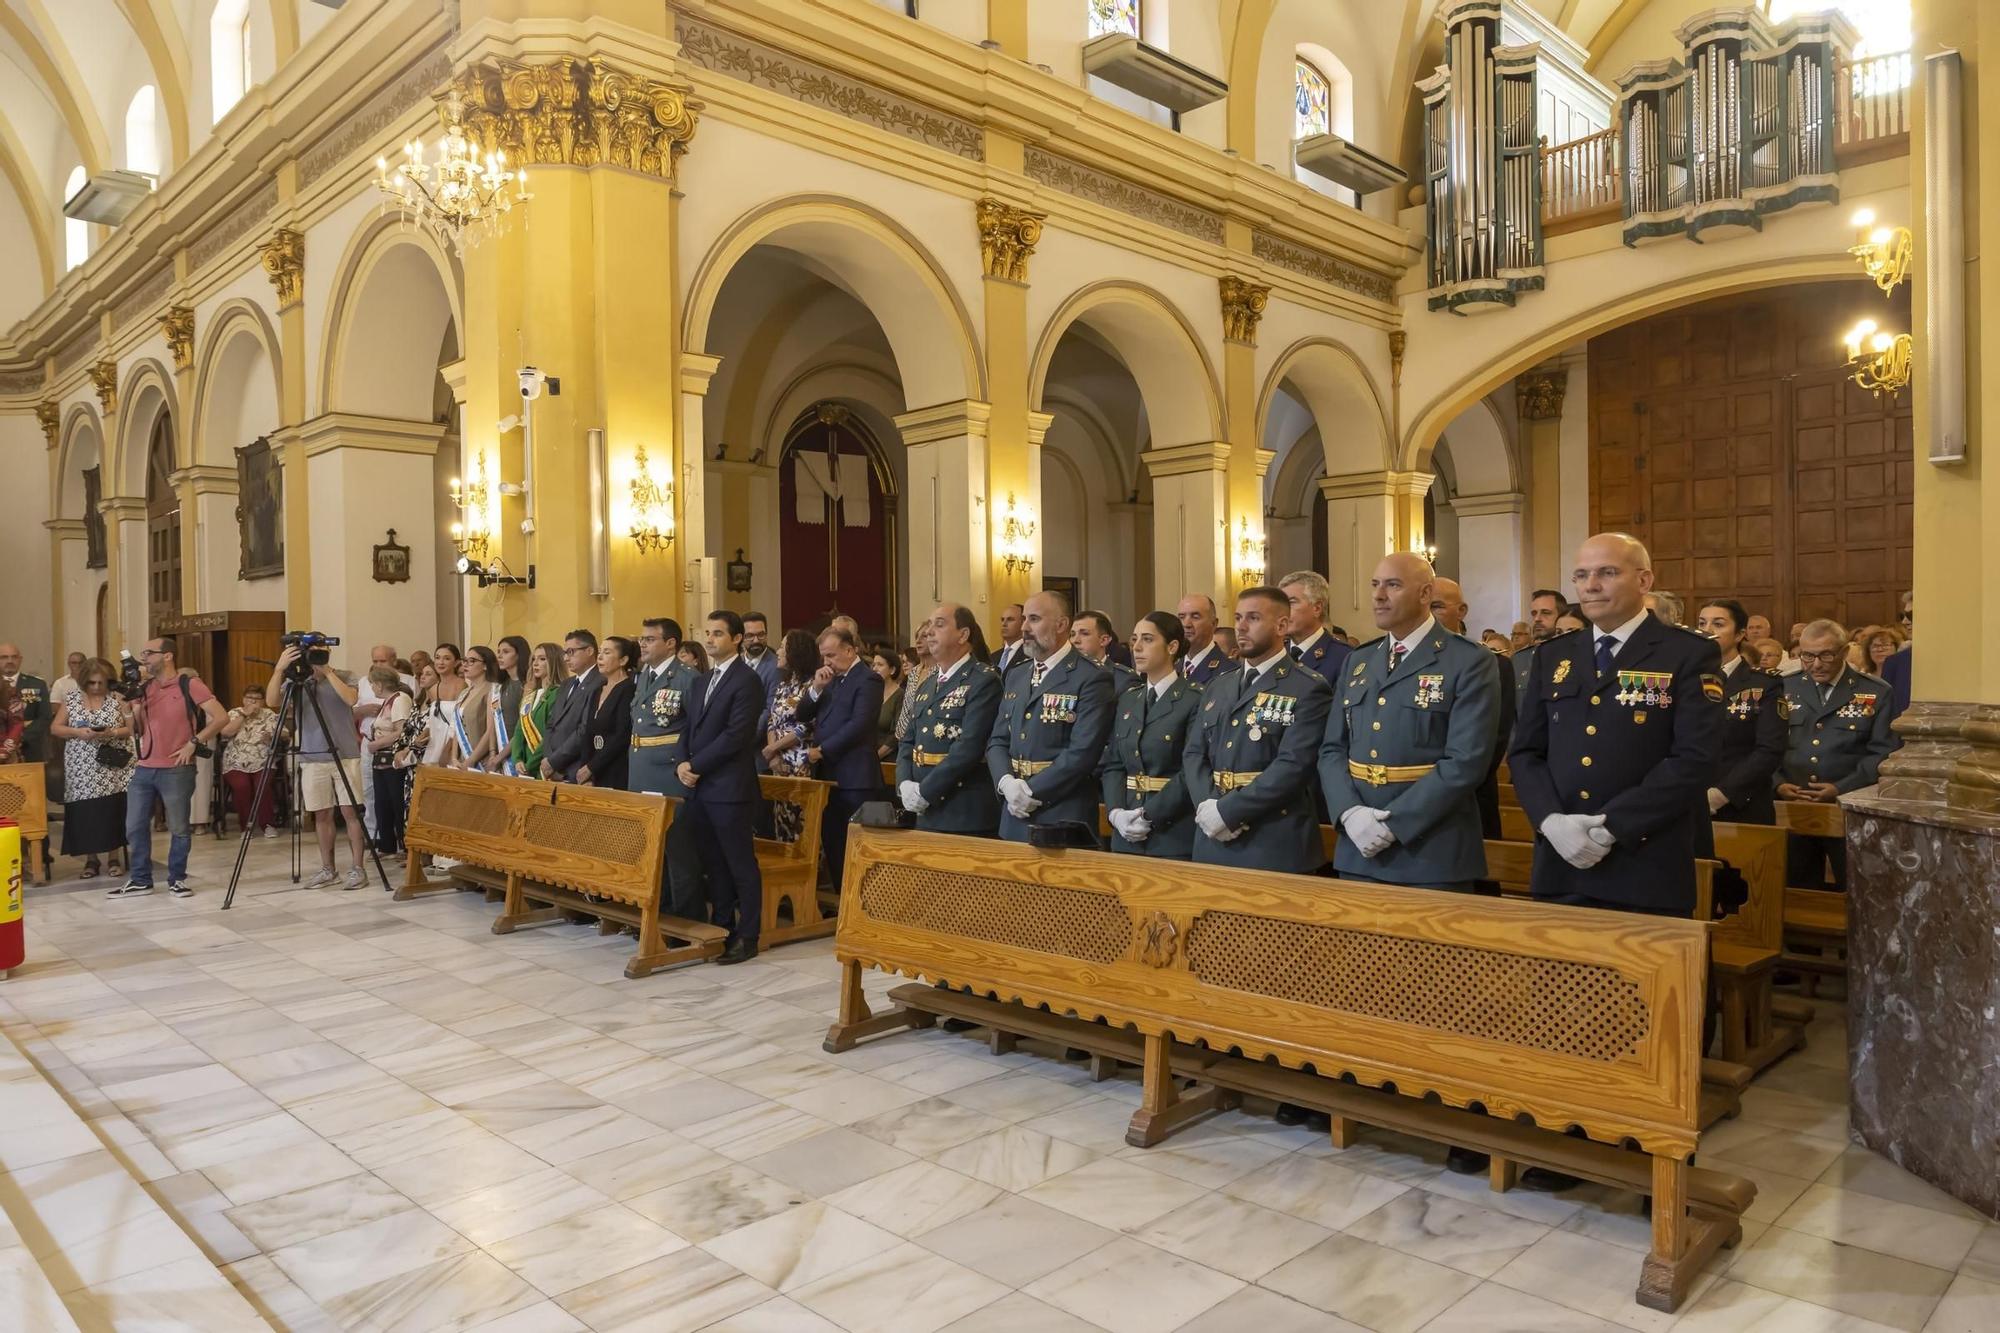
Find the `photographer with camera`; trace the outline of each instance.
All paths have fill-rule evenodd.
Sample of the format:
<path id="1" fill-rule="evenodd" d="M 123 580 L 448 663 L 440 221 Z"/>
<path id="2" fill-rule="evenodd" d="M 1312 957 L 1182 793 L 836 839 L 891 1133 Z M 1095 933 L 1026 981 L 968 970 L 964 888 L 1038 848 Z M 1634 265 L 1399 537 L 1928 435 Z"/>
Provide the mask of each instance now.
<path id="1" fill-rule="evenodd" d="M 279 697 L 288 680 L 302 697 L 296 713 L 299 726 L 298 764 L 302 809 L 312 812 L 322 863 L 321 870 L 303 886 L 318 889 L 342 878 L 335 865 L 335 817 L 345 821 L 352 861 L 343 886 L 350 891 L 366 885 L 364 836 L 359 794 L 364 780 L 360 760 L 360 735 L 354 712 L 359 689 L 347 673 L 330 668 L 327 648 L 339 640 L 312 633 L 286 634 L 266 695 Z"/>
<path id="2" fill-rule="evenodd" d="M 177 899 L 193 895 L 185 880 L 190 846 L 190 806 L 196 779 L 195 761 L 212 753 L 208 745 L 227 722 L 223 709 L 202 682 L 182 677 L 177 667 L 175 639 L 165 637 L 148 640 L 136 661 L 126 654 L 118 691 L 133 703 L 133 727 L 139 752 L 127 793 L 126 834 L 129 870 L 128 883 L 108 890 L 106 897 L 138 897 L 153 891 L 151 827 L 156 802 L 164 810 L 169 829 L 168 888 Z"/>

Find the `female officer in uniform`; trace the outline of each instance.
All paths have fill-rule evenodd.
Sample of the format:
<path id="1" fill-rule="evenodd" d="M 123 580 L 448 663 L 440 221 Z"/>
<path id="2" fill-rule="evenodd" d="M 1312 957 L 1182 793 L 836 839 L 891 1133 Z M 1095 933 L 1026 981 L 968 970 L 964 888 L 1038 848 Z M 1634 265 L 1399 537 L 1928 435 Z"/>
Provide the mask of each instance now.
<path id="1" fill-rule="evenodd" d="M 1713 820 L 1774 825 L 1773 777 L 1785 753 L 1787 725 L 1782 711 L 1783 687 L 1780 678 L 1767 674 L 1741 654 L 1748 617 L 1740 603 L 1727 599 L 1708 602 L 1698 612 L 1696 630 L 1714 641 L 1721 653 L 1726 719 L 1720 735 L 1713 782 L 1707 793 L 1707 804 Z"/>
<path id="2" fill-rule="evenodd" d="M 1114 702 L 1116 716 L 1101 770 L 1103 797 L 1113 831 L 1110 847 L 1113 851 L 1186 860 L 1191 858 L 1194 832 L 1193 807 L 1186 790 L 1183 757 L 1190 720 L 1200 701 L 1201 687 L 1178 674 L 1187 636 L 1178 618 L 1164 612 L 1152 612 L 1137 622 L 1129 643 L 1140 682 L 1125 690 Z"/>

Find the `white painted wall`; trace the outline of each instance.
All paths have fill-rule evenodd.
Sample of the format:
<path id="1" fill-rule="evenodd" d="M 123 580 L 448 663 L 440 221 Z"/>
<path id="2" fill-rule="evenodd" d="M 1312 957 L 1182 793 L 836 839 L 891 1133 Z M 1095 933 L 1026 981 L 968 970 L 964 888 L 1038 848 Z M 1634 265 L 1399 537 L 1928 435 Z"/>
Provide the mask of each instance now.
<path id="1" fill-rule="evenodd" d="M 26 668 L 50 681 L 62 673 L 62 653 L 56 652 L 51 611 L 50 538 L 42 522 L 49 517 L 46 485 L 38 484 L 49 468 L 45 438 L 33 416 L 0 415 L 0 474 L 29 482 L 11 489 L 6 522 L 0 522 L 0 568 L 6 571 L 0 582 L 0 639 L 17 643 L 23 651 Z"/>

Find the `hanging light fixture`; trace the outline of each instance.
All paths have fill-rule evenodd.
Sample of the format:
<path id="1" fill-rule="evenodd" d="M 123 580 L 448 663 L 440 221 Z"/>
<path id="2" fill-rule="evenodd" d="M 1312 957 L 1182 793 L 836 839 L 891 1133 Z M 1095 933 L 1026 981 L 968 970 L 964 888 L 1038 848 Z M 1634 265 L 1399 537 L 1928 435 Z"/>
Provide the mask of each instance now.
<path id="1" fill-rule="evenodd" d="M 1033 540 L 1038 526 L 1033 518 L 1017 511 L 1015 497 L 1010 492 L 1001 526 L 999 545 L 1003 566 L 1009 574 L 1024 573 L 1032 570 L 1035 563 Z"/>
<path id="2" fill-rule="evenodd" d="M 1907 279 L 1914 255 L 1913 236 L 1908 228 L 1875 226 L 1876 218 L 1872 210 L 1862 209 L 1853 216 L 1852 224 L 1859 233 L 1859 242 L 1848 250 L 1860 263 L 1871 280 L 1887 295 Z"/>
<path id="3" fill-rule="evenodd" d="M 1886 393 L 1895 395 L 1909 384 L 1912 372 L 1913 340 L 1908 333 L 1892 335 L 1879 329 L 1874 320 L 1863 320 L 1849 330 L 1844 340 L 1852 381 L 1879 397 Z"/>
<path id="4" fill-rule="evenodd" d="M 528 201 L 525 170 L 509 170 L 503 150 L 483 154 L 465 131 L 462 104 L 455 95 L 445 102 L 441 114 L 446 128 L 434 158 L 428 159 L 421 140 L 406 142 L 396 165 L 378 157 L 377 187 L 387 197 L 384 208 L 396 210 L 404 222 L 421 227 L 456 252 L 492 233 L 515 203 Z"/>
<path id="5" fill-rule="evenodd" d="M 1252 532 L 1246 515 L 1239 518 L 1239 530 L 1236 561 L 1241 581 L 1246 587 L 1261 583 L 1266 575 L 1268 540 L 1262 532 Z"/>
<path id="6" fill-rule="evenodd" d="M 651 477 L 645 449 L 642 444 L 635 452 L 635 472 L 630 482 L 630 508 L 627 534 L 641 554 L 666 550 L 674 541 L 673 497 L 671 483 L 663 486 Z"/>

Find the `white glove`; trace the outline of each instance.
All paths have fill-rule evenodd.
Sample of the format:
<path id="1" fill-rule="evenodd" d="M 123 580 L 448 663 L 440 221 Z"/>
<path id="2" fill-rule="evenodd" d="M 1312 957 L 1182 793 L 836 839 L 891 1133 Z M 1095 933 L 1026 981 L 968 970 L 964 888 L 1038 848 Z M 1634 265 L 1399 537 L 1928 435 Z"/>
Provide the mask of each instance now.
<path id="1" fill-rule="evenodd" d="M 1144 841 L 1150 835 L 1150 823 L 1142 809 L 1114 809 L 1107 812 L 1107 817 L 1113 828 L 1123 840 L 1133 843 Z"/>
<path id="2" fill-rule="evenodd" d="M 1586 831 L 1589 838 L 1598 845 L 1608 850 L 1614 846 L 1616 842 L 1615 836 L 1604 824 L 1604 818 L 1600 816 L 1588 816 L 1587 819 L 1595 819 L 1596 823 L 1588 827 Z"/>
<path id="3" fill-rule="evenodd" d="M 1239 831 L 1229 828 L 1220 814 L 1218 800 L 1210 799 L 1201 803 L 1196 810 L 1196 822 L 1199 829 L 1214 840 L 1224 842 L 1232 840 L 1239 835 Z"/>
<path id="4" fill-rule="evenodd" d="M 1603 826 L 1604 816 L 1556 813 L 1547 817 L 1540 827 L 1541 834 L 1567 863 L 1578 869 L 1588 869 L 1597 865 L 1608 855 L 1609 846 L 1591 838 L 1589 830 Z"/>
<path id="5" fill-rule="evenodd" d="M 1039 809 L 1042 803 L 1034 797 L 1027 782 L 1018 776 L 1010 774 L 1001 778 L 995 787 L 1010 812 L 1015 818 L 1024 820 L 1030 817 L 1035 810 Z"/>
<path id="6" fill-rule="evenodd" d="M 1710 788 L 1707 793 L 1707 803 L 1711 814 L 1715 814 L 1729 804 L 1729 798 L 1720 788 Z"/>
<path id="7" fill-rule="evenodd" d="M 1388 811 L 1357 804 L 1342 814 L 1341 823 L 1349 838 L 1365 858 L 1373 858 L 1395 842 L 1395 836 L 1387 827 Z"/>
<path id="8" fill-rule="evenodd" d="M 927 810 L 928 804 L 921 795 L 920 785 L 914 781 L 902 781 L 898 787 L 899 797 L 904 809 L 912 814 L 921 814 Z"/>

